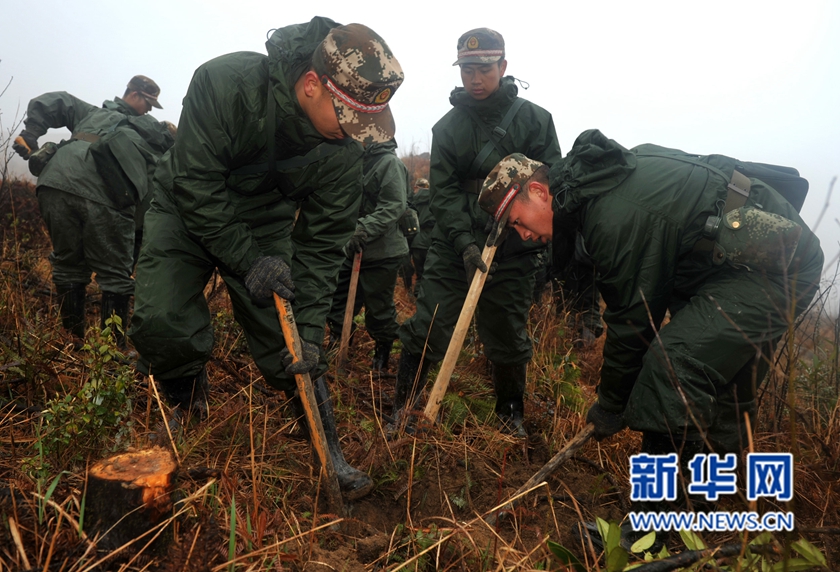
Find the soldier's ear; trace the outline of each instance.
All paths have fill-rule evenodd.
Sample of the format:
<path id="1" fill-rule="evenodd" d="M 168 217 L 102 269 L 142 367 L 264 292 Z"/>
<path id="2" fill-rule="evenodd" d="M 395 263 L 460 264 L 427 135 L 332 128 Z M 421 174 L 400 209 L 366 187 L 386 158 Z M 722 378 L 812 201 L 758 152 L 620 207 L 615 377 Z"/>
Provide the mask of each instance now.
<path id="1" fill-rule="evenodd" d="M 543 202 L 551 200 L 548 187 L 544 184 L 538 181 L 530 181 L 528 184 L 529 199 L 534 200 L 538 200 Z"/>
<path id="2" fill-rule="evenodd" d="M 316 72 L 310 69 L 310 70 L 306 72 L 302 78 L 303 86 L 303 90 L 307 97 L 313 97 L 317 95 L 323 87 L 320 78 Z"/>
<path id="3" fill-rule="evenodd" d="M 506 67 L 507 67 L 507 63 L 506 59 L 504 59 L 499 62 L 500 75 L 503 76 L 505 75 Z"/>

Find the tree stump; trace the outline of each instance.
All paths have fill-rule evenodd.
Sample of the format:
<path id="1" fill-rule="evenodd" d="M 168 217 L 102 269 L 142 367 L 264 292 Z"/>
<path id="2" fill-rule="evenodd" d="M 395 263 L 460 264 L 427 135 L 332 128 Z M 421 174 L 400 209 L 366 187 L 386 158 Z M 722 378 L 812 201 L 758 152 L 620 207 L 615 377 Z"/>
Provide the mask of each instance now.
<path id="1" fill-rule="evenodd" d="M 115 550 L 141 536 L 170 517 L 173 511 L 172 494 L 177 466 L 170 450 L 157 447 L 141 451 L 122 454 L 99 462 L 89 470 L 86 499 L 87 521 L 91 523 L 89 535 L 99 534 L 98 547 L 110 551 Z M 167 545 L 171 535 L 170 529 L 160 534 L 152 545 L 153 550 L 158 551 Z M 134 550 L 138 550 L 147 544 L 158 531 L 154 531 L 131 545 Z"/>

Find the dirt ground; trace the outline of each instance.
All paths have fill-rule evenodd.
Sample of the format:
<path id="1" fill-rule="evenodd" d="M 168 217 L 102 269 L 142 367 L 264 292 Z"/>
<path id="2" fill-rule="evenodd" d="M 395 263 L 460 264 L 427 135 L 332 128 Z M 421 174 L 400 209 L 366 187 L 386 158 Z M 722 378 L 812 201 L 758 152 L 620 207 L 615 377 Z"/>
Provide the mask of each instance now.
<path id="1" fill-rule="evenodd" d="M 307 441 L 282 394 L 267 386 L 252 361 L 221 281 L 215 280 L 207 287 L 217 343 L 208 370 L 212 394 L 208 420 L 188 423 L 169 440 L 151 384 L 131 368 L 130 360 L 108 362 L 107 376 L 129 375 L 130 418 L 123 422 L 127 437 L 118 443 L 108 436 L 120 428 L 103 428 L 96 443 L 78 441 L 46 451 L 50 431 L 60 431 L 44 421 L 43 411 L 93 378 L 91 361 L 60 328 L 52 297 L 48 262 L 49 243 L 30 190 L 18 189 L 23 198 L 14 203 L 16 225 L 3 224 L 0 336 L 0 443 L 0 564 L 0 570 L 325 570 L 461 570 L 562 569 L 547 546 L 547 539 L 571 550 L 587 569 L 595 569 L 597 556 L 571 532 L 575 523 L 597 517 L 619 521 L 629 506 L 628 456 L 638 451 L 640 435 L 627 431 L 600 443 L 589 442 L 542 486 L 524 497 L 522 504 L 492 526 L 485 520 L 583 427 L 585 409 L 592 403 L 600 369 L 603 338 L 588 348 L 575 345 L 566 315 L 547 291 L 533 308 L 530 330 L 536 354 L 529 368 L 526 410 L 527 439 L 518 439 L 497 428 L 487 360 L 476 337 L 469 335 L 437 424 L 427 430 L 385 439 L 399 348 L 395 346 L 389 374 L 380 376 L 369 371 L 374 345 L 361 326 L 353 338 L 348 371 L 328 374 L 345 455 L 351 464 L 367 472 L 377 485 L 369 496 L 347 506 L 345 516 L 328 513 Z M 87 466 L 118 451 L 143 449 L 153 444 L 174 449 L 180 461 L 176 491 L 178 515 L 168 527 L 173 540 L 162 554 L 143 550 L 140 543 L 112 554 L 98 552 L 82 521 Z M 792 505 L 799 531 L 825 552 L 830 567 L 840 566 L 838 483 L 836 419 L 825 424 L 804 404 L 794 442 L 779 388 L 783 378 L 769 380 L 755 439 L 755 450 L 797 450 L 796 497 Z M 400 281 L 396 294 L 400 322 L 413 313 L 413 299 Z M 88 287 L 88 325 L 99 324 L 97 288 Z M 745 510 L 746 500 L 737 496 L 723 499 L 717 510 Z M 739 534 L 704 535 L 708 546 L 740 541 Z M 669 544 L 674 551 L 685 547 L 676 534 Z"/>

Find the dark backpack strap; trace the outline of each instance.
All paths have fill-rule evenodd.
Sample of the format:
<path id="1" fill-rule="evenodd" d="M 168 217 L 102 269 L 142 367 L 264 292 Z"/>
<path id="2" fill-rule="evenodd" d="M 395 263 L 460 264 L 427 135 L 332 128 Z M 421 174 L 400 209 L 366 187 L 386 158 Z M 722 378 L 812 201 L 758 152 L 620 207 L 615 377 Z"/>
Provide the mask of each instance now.
<path id="1" fill-rule="evenodd" d="M 474 160 L 470 168 L 468 179 L 477 179 L 479 169 L 494 148 L 504 157 L 509 154 L 501 147 L 500 142 L 505 136 L 508 128 L 518 111 L 526 101 L 522 98 L 516 98 L 498 126 L 494 128 L 491 133 L 488 127 L 471 108 L 466 108 L 474 122 L 476 122 L 488 140 Z"/>

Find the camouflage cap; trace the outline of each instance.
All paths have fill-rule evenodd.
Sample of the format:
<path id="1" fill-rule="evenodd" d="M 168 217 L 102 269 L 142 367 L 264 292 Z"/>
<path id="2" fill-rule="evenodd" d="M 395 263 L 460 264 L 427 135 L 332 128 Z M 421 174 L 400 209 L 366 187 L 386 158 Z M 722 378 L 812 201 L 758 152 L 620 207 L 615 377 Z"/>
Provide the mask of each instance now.
<path id="1" fill-rule="evenodd" d="M 383 39 L 371 29 L 361 24 L 350 24 L 332 29 L 315 52 L 313 59 L 314 68 L 331 94 L 339 123 L 346 134 L 363 143 L 380 143 L 393 139 L 395 132 L 395 124 L 388 103 L 405 77 L 400 65 Z"/>
<path id="2" fill-rule="evenodd" d="M 457 61 L 452 65 L 494 63 L 504 59 L 505 53 L 504 39 L 501 34 L 488 28 L 478 28 L 464 33 L 459 39 L 457 45 Z"/>
<path id="3" fill-rule="evenodd" d="M 428 180 L 424 178 L 419 178 L 415 181 L 414 186 L 416 187 L 429 188 L 430 184 Z"/>
<path id="4" fill-rule="evenodd" d="M 529 180 L 538 169 L 543 166 L 543 163 L 532 160 L 520 153 L 514 153 L 501 160 L 488 175 L 483 184 L 478 200 L 479 206 L 493 217 L 495 221 L 506 222 L 509 212 L 509 208 L 520 190 L 525 189 Z"/>
<path id="5" fill-rule="evenodd" d="M 162 109 L 162 108 L 157 99 L 160 93 L 160 88 L 154 81 L 146 76 L 140 75 L 136 75 L 127 83 L 127 90 L 139 92 L 154 108 Z"/>

